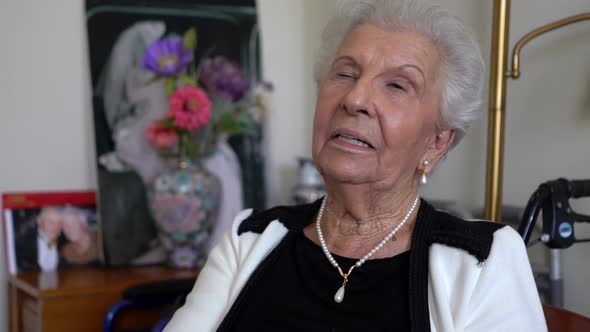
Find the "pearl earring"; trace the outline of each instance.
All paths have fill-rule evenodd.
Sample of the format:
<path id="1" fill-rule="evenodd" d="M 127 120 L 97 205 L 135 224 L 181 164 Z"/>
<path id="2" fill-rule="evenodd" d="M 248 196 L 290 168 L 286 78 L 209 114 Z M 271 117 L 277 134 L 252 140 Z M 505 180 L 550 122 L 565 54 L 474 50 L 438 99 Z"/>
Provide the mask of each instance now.
<path id="1" fill-rule="evenodd" d="M 420 180 L 421 184 L 425 185 L 427 182 L 427 178 L 426 169 L 429 163 L 426 159 L 424 162 L 423 160 L 423 164 L 420 170 L 421 172 L 421 178 Z"/>

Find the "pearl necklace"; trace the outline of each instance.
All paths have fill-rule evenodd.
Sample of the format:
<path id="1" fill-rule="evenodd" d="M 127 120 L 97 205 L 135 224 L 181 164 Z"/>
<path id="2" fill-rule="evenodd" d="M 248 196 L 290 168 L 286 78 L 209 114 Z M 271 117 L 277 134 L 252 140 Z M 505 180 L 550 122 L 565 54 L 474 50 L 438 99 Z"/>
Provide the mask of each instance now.
<path id="1" fill-rule="evenodd" d="M 343 282 L 342 285 L 334 295 L 334 301 L 338 303 L 342 303 L 345 293 L 345 288 L 347 284 L 349 276 L 355 267 L 359 267 L 363 264 L 373 255 L 385 245 L 403 226 L 407 221 L 415 209 L 419 200 L 418 195 L 415 199 L 411 208 L 399 224 L 376 246 L 354 264 L 350 268 L 347 273 L 344 273 L 337 262 L 329 251 L 324 239 L 320 224 L 328 197 L 326 195 L 323 201 L 318 214 L 316 222 L 316 228 L 318 237 L 323 251 L 329 261 L 338 271 L 343 278 Z"/>

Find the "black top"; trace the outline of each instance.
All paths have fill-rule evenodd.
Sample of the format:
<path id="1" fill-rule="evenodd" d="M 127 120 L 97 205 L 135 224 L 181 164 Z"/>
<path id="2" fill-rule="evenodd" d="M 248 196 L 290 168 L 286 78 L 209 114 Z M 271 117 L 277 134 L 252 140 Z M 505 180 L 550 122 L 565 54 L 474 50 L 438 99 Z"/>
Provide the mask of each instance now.
<path id="1" fill-rule="evenodd" d="M 399 331 L 410 331 L 408 289 L 409 251 L 390 258 L 370 260 L 352 272 L 345 290 L 344 300 L 340 303 L 336 303 L 333 298 L 342 283 L 342 279 L 337 270 L 331 265 L 320 247 L 308 238 L 300 230 L 291 232 L 277 253 L 276 257 L 259 277 L 258 282 L 247 292 L 242 300 L 242 305 L 230 330 L 235 331 Z M 341 268 L 346 272 L 357 260 L 333 255 Z"/>
<path id="2" fill-rule="evenodd" d="M 495 231 L 505 225 L 488 222 L 466 221 L 447 213 L 435 209 L 422 199 L 412 237 L 412 242 L 407 265 L 408 277 L 406 301 L 408 305 L 409 318 L 410 330 L 414 332 L 430 332 L 430 322 L 428 294 L 429 249 L 431 244 L 437 243 L 464 250 L 476 258 L 482 264 L 489 256 Z M 273 275 L 281 271 L 276 266 L 288 250 L 284 250 L 303 227 L 312 222 L 320 207 L 321 199 L 312 204 L 295 206 L 282 206 L 263 211 L 255 211 L 238 226 L 237 236 L 246 233 L 262 234 L 270 223 L 277 221 L 284 225 L 288 230 L 287 234 L 267 256 L 259 264 L 248 279 L 218 328 L 217 332 L 223 332 L 248 329 L 241 329 L 239 324 L 246 324 L 245 317 L 255 322 L 274 317 L 274 308 L 267 305 L 256 304 L 249 298 L 257 296 L 253 290 L 268 282 Z M 259 303 L 264 303 L 272 299 L 277 303 L 286 303 L 287 297 L 300 294 L 289 289 L 287 285 L 280 285 L 281 291 L 287 289 L 284 293 L 275 292 L 265 298 L 259 297 Z M 392 318 L 396 323 L 391 329 L 401 326 L 394 311 L 390 307 Z M 285 324 L 278 329 L 287 332 L 290 326 L 297 331 L 298 326 Z M 351 294 L 346 294 L 343 304 L 347 305 Z M 335 291 L 340 281 L 334 286 L 330 286 L 330 293 Z M 298 320 L 292 317 L 288 324 L 294 324 Z M 372 331 L 364 325 L 362 331 Z M 260 307 L 255 311 L 249 311 L 255 306 Z M 257 320 L 251 317 L 253 315 L 259 315 Z M 349 319 L 350 317 L 339 317 L 337 319 Z M 351 284 L 356 272 L 351 275 Z M 286 301 L 275 300 L 282 298 Z M 272 310 L 273 314 L 268 313 Z"/>

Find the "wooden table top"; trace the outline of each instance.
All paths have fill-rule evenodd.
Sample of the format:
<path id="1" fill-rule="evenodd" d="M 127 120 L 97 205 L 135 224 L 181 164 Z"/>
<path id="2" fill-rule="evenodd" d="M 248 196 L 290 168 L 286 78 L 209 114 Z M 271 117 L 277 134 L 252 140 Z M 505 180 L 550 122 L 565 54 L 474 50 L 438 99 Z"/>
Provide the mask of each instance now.
<path id="1" fill-rule="evenodd" d="M 51 272 L 25 272 L 11 277 L 9 281 L 12 285 L 34 297 L 39 297 L 45 299 L 55 297 L 88 295 L 112 290 L 117 291 L 123 288 L 147 282 L 181 279 L 196 279 L 199 269 L 175 269 L 163 266 L 146 266 L 144 267 L 110 268 L 106 267 L 80 268 L 72 268 Z"/>

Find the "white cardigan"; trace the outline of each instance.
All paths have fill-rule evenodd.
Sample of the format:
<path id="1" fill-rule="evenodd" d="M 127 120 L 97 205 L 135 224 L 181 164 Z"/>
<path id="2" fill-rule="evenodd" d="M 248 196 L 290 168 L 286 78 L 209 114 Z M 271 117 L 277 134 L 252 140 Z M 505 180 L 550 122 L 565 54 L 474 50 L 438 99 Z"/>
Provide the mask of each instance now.
<path id="1" fill-rule="evenodd" d="M 437 243 L 430 244 L 428 251 L 428 304 L 431 332 L 463 331 L 470 332 L 511 331 L 529 331 L 542 332 L 547 330 L 542 309 L 523 241 L 511 227 L 503 227 L 493 232 L 493 242 L 486 261 L 481 263 L 465 250 Z M 211 253 L 183 307 L 177 310 L 164 332 L 216 331 L 255 269 L 288 232 L 288 228 L 278 219 L 270 221 L 261 232 L 243 232 L 239 235 L 238 229 L 243 220 L 249 217 L 252 211 L 247 209 L 236 217 L 231 231 Z"/>

